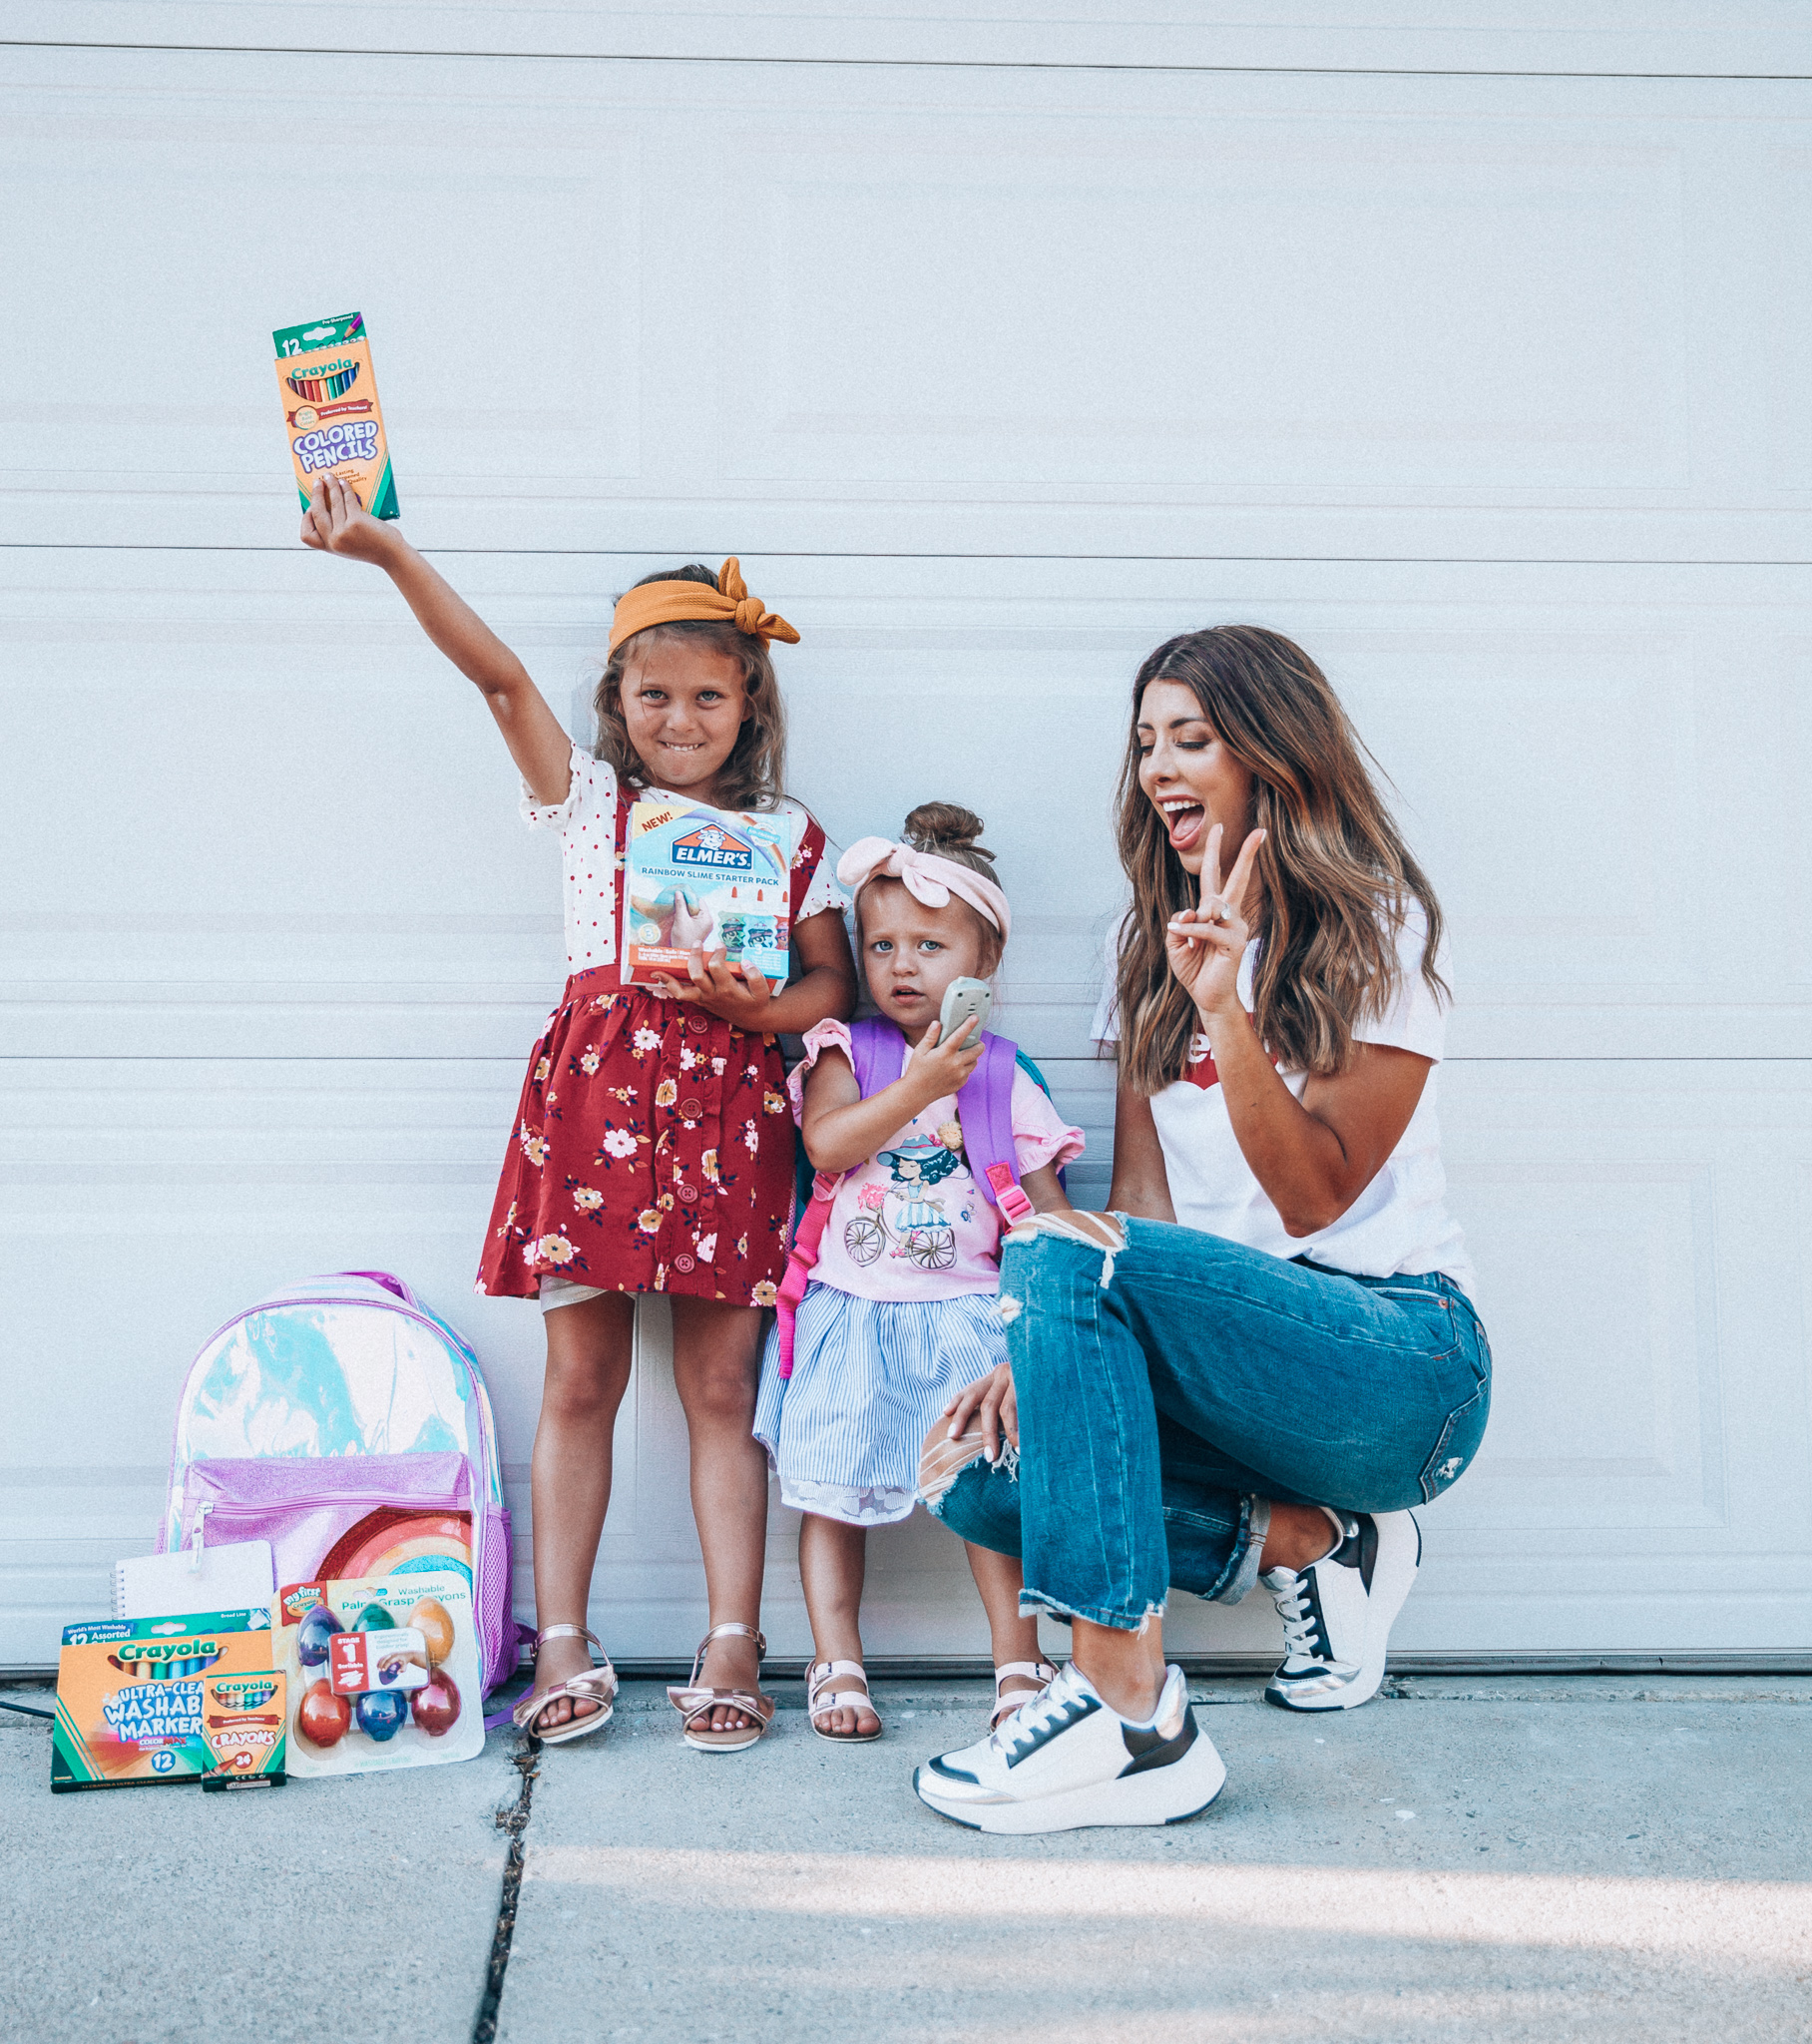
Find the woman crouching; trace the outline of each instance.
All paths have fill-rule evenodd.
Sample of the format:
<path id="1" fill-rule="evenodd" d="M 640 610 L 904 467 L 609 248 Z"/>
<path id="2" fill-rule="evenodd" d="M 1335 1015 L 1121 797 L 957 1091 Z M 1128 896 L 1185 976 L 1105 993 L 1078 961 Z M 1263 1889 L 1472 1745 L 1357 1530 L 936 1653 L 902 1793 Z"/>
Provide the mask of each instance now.
<path id="1" fill-rule="evenodd" d="M 1261 1581 L 1283 1617 L 1285 1652 L 1266 1699 L 1295 1712 L 1354 1709 L 1379 1689 L 1390 1627 L 1416 1579 L 1421 1537 L 1411 1509 L 1451 1487 L 1479 1449 L 1489 1409 L 1490 1349 L 1469 1298 L 1473 1272 L 1447 1206 L 1434 1090 L 1448 996 L 1440 906 L 1368 775 L 1362 748 L 1333 692 L 1308 655 L 1275 633 L 1230 626 L 1167 641 L 1139 669 L 1120 793 L 1119 846 L 1132 891 L 1095 1033 L 1119 1049 L 1113 1217 L 1038 1217 L 1011 1237 L 1001 1270 L 1009 1364 L 959 1396 L 927 1445 L 925 1492 L 946 1524 L 972 1542 L 1022 1556 L 1026 1601 L 1074 1624 L 1074 1659 L 1056 1683 L 991 1739 L 920 1768 L 917 1792 L 939 1812 L 985 1829 L 1021 1832 L 1174 1820 L 1211 1802 L 1225 1772 L 1192 1718 L 1181 1671 L 1163 1660 L 1161 1621 L 1170 1584 L 1231 1604 Z M 998 1452 L 1002 1435 L 1020 1451 L 1014 1473 Z"/>

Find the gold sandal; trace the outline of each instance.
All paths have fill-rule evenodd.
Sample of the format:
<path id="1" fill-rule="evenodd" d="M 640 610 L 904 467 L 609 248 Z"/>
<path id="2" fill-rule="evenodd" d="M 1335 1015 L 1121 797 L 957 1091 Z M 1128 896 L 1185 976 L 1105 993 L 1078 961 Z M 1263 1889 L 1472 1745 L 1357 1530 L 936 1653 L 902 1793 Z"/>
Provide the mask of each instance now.
<path id="1" fill-rule="evenodd" d="M 515 1726 L 544 1745 L 560 1745 L 599 1731 L 613 1718 L 619 1678 L 596 1635 L 582 1626 L 557 1623 L 538 1632 L 534 1642 L 537 1652 L 546 1640 L 567 1637 L 585 1639 L 604 1657 L 601 1665 L 521 1699 L 511 1713 Z M 543 1711 L 555 1701 L 564 1699 L 593 1701 L 600 1707 L 590 1714 L 572 1716 L 568 1722 L 544 1734 L 534 1729 Z"/>
<path id="2" fill-rule="evenodd" d="M 773 1700 L 758 1691 L 698 1687 L 698 1677 L 710 1642 L 722 1636 L 743 1636 L 754 1640 L 758 1661 L 765 1656 L 765 1638 L 755 1627 L 738 1622 L 726 1622 L 709 1629 L 696 1651 L 688 1684 L 669 1687 L 668 1696 L 681 1717 L 684 1743 L 704 1752 L 734 1752 L 755 1745 L 769 1727 L 775 1707 Z M 710 1713 L 720 1706 L 728 1706 L 755 1720 L 752 1725 L 736 1730 L 711 1731 L 707 1723 Z"/>

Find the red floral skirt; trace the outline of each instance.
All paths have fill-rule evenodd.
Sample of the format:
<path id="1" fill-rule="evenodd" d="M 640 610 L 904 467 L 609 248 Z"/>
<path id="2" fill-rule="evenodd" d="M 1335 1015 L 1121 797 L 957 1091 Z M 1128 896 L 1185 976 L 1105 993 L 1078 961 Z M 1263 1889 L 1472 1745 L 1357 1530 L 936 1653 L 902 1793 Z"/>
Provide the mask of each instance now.
<path id="1" fill-rule="evenodd" d="M 621 988 L 615 966 L 575 975 L 531 1058 L 477 1280 L 482 1294 L 535 1296 L 543 1276 L 625 1292 L 661 1291 L 758 1306 L 772 1304 L 784 1267 L 794 1172 L 794 1134 L 776 1038 L 748 1035 L 691 1005 L 666 1000 L 645 987 Z"/>

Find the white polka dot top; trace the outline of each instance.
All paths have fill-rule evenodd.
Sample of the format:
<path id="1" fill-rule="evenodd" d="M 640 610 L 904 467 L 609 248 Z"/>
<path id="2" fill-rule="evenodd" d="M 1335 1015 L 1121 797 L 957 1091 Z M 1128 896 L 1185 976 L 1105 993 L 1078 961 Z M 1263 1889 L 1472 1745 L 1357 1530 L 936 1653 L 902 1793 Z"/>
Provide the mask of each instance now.
<path id="1" fill-rule="evenodd" d="M 618 782 L 614 767 L 575 745 L 571 755 L 571 786 L 567 797 L 557 805 L 537 802 L 525 783 L 521 791 L 520 811 L 527 824 L 557 828 L 561 834 L 565 933 L 569 975 L 614 963 L 618 956 L 615 833 Z M 801 922 L 825 908 L 843 909 L 845 899 L 836 885 L 831 859 L 819 858 L 797 920 Z M 786 799 L 780 806 L 803 822 L 806 814 L 801 804 Z M 665 790 L 647 789 L 648 796 L 664 796 Z"/>

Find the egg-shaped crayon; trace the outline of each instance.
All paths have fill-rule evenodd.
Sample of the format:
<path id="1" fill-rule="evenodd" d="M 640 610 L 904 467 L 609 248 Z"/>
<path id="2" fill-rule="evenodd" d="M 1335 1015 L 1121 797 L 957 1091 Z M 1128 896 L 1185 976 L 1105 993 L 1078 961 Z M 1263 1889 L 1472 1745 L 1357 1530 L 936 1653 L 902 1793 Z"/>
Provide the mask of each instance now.
<path id="1" fill-rule="evenodd" d="M 422 1633 L 430 1663 L 437 1666 L 449 1658 L 454 1650 L 455 1636 L 453 1622 L 445 1607 L 435 1598 L 423 1598 L 408 1614 L 405 1625 Z"/>
<path id="2" fill-rule="evenodd" d="M 314 1683 L 304 1694 L 297 1712 L 296 1729 L 306 1741 L 317 1748 L 326 1749 L 336 1745 L 349 1729 L 352 1713 L 348 1699 L 334 1694 L 328 1682 L 322 1679 Z"/>
<path id="3" fill-rule="evenodd" d="M 356 1718 L 359 1730 L 377 1742 L 384 1743 L 393 1738 L 403 1723 L 408 1709 L 404 1693 L 392 1690 L 374 1690 L 361 1693 L 357 1699 Z"/>
<path id="4" fill-rule="evenodd" d="M 453 1727 L 460 1715 L 461 1699 L 455 1683 L 444 1670 L 435 1669 L 428 1683 L 410 1694 L 410 1709 L 414 1724 L 431 1738 L 441 1737 Z"/>
<path id="5" fill-rule="evenodd" d="M 354 1623 L 353 1630 L 366 1633 L 397 1628 L 395 1619 L 379 1605 L 373 1603 L 366 1606 Z"/>
<path id="6" fill-rule="evenodd" d="M 325 1604 L 321 1603 L 310 1608 L 301 1619 L 297 1634 L 297 1655 L 303 1668 L 318 1668 L 326 1662 L 329 1652 L 328 1642 L 331 1636 L 344 1630 L 342 1624 Z"/>

